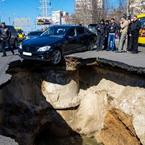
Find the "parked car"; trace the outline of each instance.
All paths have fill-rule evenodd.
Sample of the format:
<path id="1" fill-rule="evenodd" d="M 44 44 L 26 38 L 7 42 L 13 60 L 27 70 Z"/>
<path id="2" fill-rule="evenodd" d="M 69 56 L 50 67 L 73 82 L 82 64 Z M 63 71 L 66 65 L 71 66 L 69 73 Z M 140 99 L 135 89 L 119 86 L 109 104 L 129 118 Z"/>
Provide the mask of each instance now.
<path id="1" fill-rule="evenodd" d="M 53 64 L 57 64 L 60 63 L 64 55 L 65 55 L 78 52 L 83 51 L 91 50 L 95 44 L 96 40 L 96 35 L 91 32 L 86 28 L 81 26 L 63 25 L 53 25 L 55 26 L 50 26 L 47 31 L 46 31 L 39 37 L 34 39 L 30 39 L 23 41 L 22 45 L 21 45 L 19 50 L 20 54 L 20 56 L 24 59 L 36 60 L 49 61 Z"/>
<path id="2" fill-rule="evenodd" d="M 40 36 L 44 31 L 33 31 L 28 33 L 26 38 L 29 39 L 36 38 Z"/>

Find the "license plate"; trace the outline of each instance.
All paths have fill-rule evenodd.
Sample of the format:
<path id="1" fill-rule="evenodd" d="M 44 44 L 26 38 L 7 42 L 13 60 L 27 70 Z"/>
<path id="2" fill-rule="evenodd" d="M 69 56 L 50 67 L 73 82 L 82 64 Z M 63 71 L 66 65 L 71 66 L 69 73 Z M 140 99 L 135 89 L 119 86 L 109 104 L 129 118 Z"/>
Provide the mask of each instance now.
<path id="1" fill-rule="evenodd" d="M 27 52 L 23 52 L 23 55 L 30 56 L 32 56 L 32 53 Z"/>

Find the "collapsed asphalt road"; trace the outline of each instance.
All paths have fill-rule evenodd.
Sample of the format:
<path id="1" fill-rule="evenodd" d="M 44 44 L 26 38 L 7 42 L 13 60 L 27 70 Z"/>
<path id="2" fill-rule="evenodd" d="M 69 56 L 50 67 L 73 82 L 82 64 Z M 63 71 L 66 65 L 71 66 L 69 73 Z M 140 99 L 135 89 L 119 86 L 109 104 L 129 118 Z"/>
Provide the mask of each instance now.
<path id="1" fill-rule="evenodd" d="M 6 57 L 1 57 L 2 55 L 2 53 L 0 53 L 0 85 L 6 82 L 11 79 L 11 76 L 8 74 L 6 72 L 8 68 L 10 63 L 16 61 L 21 61 L 21 59 L 18 54 L 17 51 L 15 55 L 12 55 L 9 51 L 7 54 L 9 55 Z"/>
<path id="2" fill-rule="evenodd" d="M 142 134 L 140 134 L 140 128 L 143 128 L 144 124 L 144 120 L 140 123 L 139 117 L 141 113 L 144 118 L 144 100 L 145 90 L 144 67 L 140 67 L 140 65 L 144 65 L 144 52 L 136 55 L 125 53 L 127 54 L 117 54 L 110 52 L 99 51 L 101 52 L 91 51 L 93 52 L 84 52 L 81 57 L 88 54 L 88 58 L 80 58 L 76 56 L 81 54 L 75 54 L 73 56 L 67 56 L 66 65 L 64 64 L 56 66 L 52 66 L 46 63 L 33 62 L 29 61 L 24 61 L 17 55 L 10 55 L 0 58 L 1 66 L 1 87 L 0 92 L 1 100 L 1 111 L 0 130 L 2 134 L 14 138 L 21 145 L 32 145 L 35 141 L 35 145 L 41 145 L 43 140 L 46 144 L 47 135 L 53 135 L 52 138 L 48 139 L 48 142 L 56 141 L 55 145 L 62 142 L 66 145 L 85 145 L 83 137 L 84 133 L 89 136 L 93 133 L 94 140 L 88 142 L 94 142 L 90 145 L 95 145 L 99 140 L 95 133 L 100 133 L 103 145 L 107 145 L 112 144 L 112 145 L 119 144 L 118 142 L 122 142 L 122 144 L 128 145 L 132 144 L 136 145 L 140 145 L 145 142 L 144 137 L 145 128 Z M 124 62 L 124 56 L 131 61 L 134 57 L 142 63 L 132 63 L 132 65 Z M 77 64 L 71 67 L 76 67 L 76 70 L 70 69 L 72 71 L 66 71 L 66 66 L 75 63 Z M 108 130 L 104 129 L 102 123 L 107 126 Z M 126 100 L 126 98 L 128 102 L 126 106 L 123 105 Z M 78 142 L 71 142 L 72 138 Z M 110 109 L 106 108 L 106 102 Z M 139 103 L 140 108 L 137 107 Z M 100 59 L 101 56 L 104 60 Z M 133 119 L 129 116 L 133 116 Z M 111 125 L 110 122 L 114 122 Z M 112 136 L 110 141 L 110 135 Z M 78 61 L 73 61 L 75 59 Z M 129 108 L 125 107 L 130 106 Z"/>
<path id="3" fill-rule="evenodd" d="M 95 52 L 97 51 L 88 51 L 80 53 L 73 54 L 65 57 L 68 58 L 66 59 L 72 58 L 83 61 L 82 65 L 86 65 L 90 64 L 90 65 L 94 65 L 99 62 L 101 63 L 108 64 L 124 69 L 135 71 L 139 73 L 145 73 L 145 60 L 144 62 L 145 56 L 145 48 L 143 47 L 139 47 L 140 53 L 136 54 L 124 53 L 119 53 L 103 51 Z M 17 61 L 21 61 L 23 64 L 23 60 L 19 57 L 17 50 L 15 54 L 16 55 L 11 55 L 11 54 L 9 51 L 7 57 L 1 57 L 2 53 L 0 53 L 0 85 L 10 80 L 11 76 L 8 74 L 6 72 L 8 68 L 10 63 Z M 88 61 L 89 60 L 90 60 L 92 61 Z M 41 68 L 41 63 L 40 66 Z M 91 62 L 91 64 L 89 63 Z M 37 64 L 36 62 L 35 64 Z M 39 62 L 38 63 L 39 65 Z"/>

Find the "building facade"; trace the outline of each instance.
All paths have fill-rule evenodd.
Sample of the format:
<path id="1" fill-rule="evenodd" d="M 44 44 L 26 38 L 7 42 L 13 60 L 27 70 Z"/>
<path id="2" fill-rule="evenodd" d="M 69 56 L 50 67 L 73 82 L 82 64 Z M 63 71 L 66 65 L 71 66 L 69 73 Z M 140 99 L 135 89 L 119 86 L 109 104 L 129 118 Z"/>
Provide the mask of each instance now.
<path id="1" fill-rule="evenodd" d="M 67 24 L 68 22 L 68 20 L 69 14 L 66 12 L 58 10 L 59 11 L 52 11 L 52 23 L 55 24 Z"/>
<path id="2" fill-rule="evenodd" d="M 88 25 L 89 24 L 95 23 L 100 19 L 102 18 L 103 12 L 103 0 L 76 0 L 75 3 L 76 16 L 78 20 L 79 23 Z"/>
<path id="3" fill-rule="evenodd" d="M 132 14 L 134 14 L 145 13 L 145 0 L 130 0 L 130 10 Z"/>

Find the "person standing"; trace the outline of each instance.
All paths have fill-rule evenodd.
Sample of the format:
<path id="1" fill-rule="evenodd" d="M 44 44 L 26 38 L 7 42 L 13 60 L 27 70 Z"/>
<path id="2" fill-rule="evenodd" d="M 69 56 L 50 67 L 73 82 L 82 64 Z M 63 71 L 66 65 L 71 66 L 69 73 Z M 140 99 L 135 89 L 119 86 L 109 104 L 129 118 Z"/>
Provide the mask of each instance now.
<path id="1" fill-rule="evenodd" d="M 106 20 L 105 23 L 105 33 L 104 31 L 105 35 L 104 45 L 104 49 L 105 51 L 108 47 L 108 43 L 109 29 L 109 20 Z"/>
<path id="2" fill-rule="evenodd" d="M 141 26 L 141 22 L 138 20 L 136 14 L 133 18 L 133 21 L 129 27 L 129 32 L 130 40 L 128 46 L 130 47 L 128 48 L 130 52 L 131 51 L 133 53 L 138 53 L 138 41 L 139 33 Z"/>
<path id="3" fill-rule="evenodd" d="M 119 26 L 115 23 L 115 19 L 113 18 L 111 18 L 111 22 L 109 26 L 109 31 L 108 42 L 108 46 L 107 50 L 109 51 L 112 50 L 110 51 L 115 51 L 116 49 L 115 40 L 115 36 L 118 31 Z"/>
<path id="4" fill-rule="evenodd" d="M 9 48 L 11 51 L 13 55 L 14 53 L 12 46 L 11 48 L 10 41 L 11 33 L 7 27 L 4 22 L 2 24 L 1 22 L 1 27 L 0 32 L 1 30 L 0 40 L 2 41 L 0 41 L 2 49 L 3 55 L 2 54 L 3 57 L 8 55 L 6 55 L 6 51 L 5 48 L 7 44 Z"/>
<path id="5" fill-rule="evenodd" d="M 129 23 L 128 19 L 127 21 L 125 17 L 122 17 L 120 21 L 120 38 L 119 43 L 118 52 L 122 52 L 122 51 L 126 52 L 127 50 L 127 46 L 125 46 L 125 45 L 127 41 L 127 35 Z"/>
<path id="6" fill-rule="evenodd" d="M 103 48 L 104 41 L 104 37 L 105 33 L 104 34 L 105 30 L 104 32 L 105 28 L 104 20 L 102 19 L 99 24 L 98 24 L 96 28 L 97 32 L 97 50 L 102 50 Z"/>
<path id="7" fill-rule="evenodd" d="M 130 22 L 128 28 L 128 34 L 127 32 L 128 38 L 127 47 L 127 51 L 131 51 L 132 43 L 132 39 L 131 30 L 131 26 L 133 22 L 133 18 L 130 18 Z"/>

